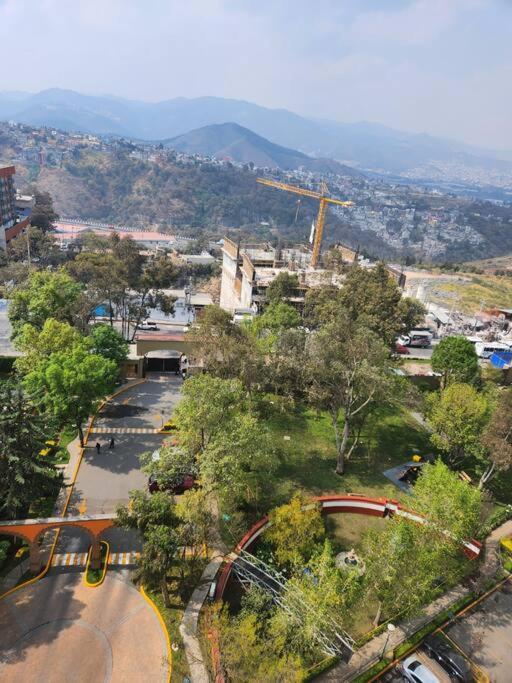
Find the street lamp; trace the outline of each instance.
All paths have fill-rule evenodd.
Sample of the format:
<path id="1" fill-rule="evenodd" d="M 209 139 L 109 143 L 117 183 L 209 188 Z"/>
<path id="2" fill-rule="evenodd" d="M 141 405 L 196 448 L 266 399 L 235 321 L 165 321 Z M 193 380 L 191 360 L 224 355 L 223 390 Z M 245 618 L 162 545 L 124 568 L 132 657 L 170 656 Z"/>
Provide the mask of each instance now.
<path id="1" fill-rule="evenodd" d="M 391 635 L 391 634 L 395 629 L 396 628 L 394 624 L 388 622 L 387 627 L 387 633 L 385 642 L 381 655 L 381 659 L 383 658 L 388 646 L 389 639 Z"/>

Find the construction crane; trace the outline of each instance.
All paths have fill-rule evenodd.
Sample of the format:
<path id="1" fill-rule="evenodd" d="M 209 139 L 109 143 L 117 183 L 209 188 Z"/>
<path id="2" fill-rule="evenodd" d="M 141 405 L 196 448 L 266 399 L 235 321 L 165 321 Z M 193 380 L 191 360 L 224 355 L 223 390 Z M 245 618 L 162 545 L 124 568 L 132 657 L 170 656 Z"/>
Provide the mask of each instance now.
<path id="1" fill-rule="evenodd" d="M 353 206 L 353 202 L 349 201 L 342 201 L 327 196 L 328 189 L 325 182 L 321 182 L 321 191 L 317 192 L 292 185 L 263 178 L 257 178 L 257 182 L 263 185 L 276 188 L 285 191 L 313 198 L 319 200 L 319 209 L 317 217 L 314 235 L 311 265 L 315 268 L 319 259 L 327 206 L 327 204 L 333 204 L 343 206 Z"/>

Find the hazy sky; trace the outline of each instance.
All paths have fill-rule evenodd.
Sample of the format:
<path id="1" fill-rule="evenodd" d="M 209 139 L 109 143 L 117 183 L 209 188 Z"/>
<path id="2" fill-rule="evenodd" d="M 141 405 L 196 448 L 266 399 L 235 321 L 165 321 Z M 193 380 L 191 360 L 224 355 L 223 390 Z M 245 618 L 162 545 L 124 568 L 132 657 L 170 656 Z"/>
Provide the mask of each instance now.
<path id="1" fill-rule="evenodd" d="M 365 120 L 380 122 L 393 127 L 447 136 L 490 147 L 510 149 L 512 145 L 512 0 L 0 0 L 0 90 L 39 90 L 50 87 L 62 87 L 93 94 L 108 94 L 155 101 L 180 96 L 212 95 L 245 99 L 270 107 L 284 107 L 305 115 L 348 121 Z"/>

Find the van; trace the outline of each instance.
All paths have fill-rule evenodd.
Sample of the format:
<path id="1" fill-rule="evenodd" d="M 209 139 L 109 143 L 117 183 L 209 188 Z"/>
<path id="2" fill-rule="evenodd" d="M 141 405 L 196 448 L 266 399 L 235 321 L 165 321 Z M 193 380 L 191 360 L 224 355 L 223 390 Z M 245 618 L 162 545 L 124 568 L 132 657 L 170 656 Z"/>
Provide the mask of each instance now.
<path id="1" fill-rule="evenodd" d="M 510 351 L 510 346 L 507 344 L 499 342 L 479 342 L 475 344 L 475 351 L 478 357 L 484 359 L 489 359 L 495 352 L 506 351 Z"/>
<path id="2" fill-rule="evenodd" d="M 398 339 L 398 343 L 404 346 L 417 347 L 422 347 L 426 348 L 431 345 L 432 335 L 430 332 L 422 330 L 411 330 L 407 335 L 403 335 Z"/>

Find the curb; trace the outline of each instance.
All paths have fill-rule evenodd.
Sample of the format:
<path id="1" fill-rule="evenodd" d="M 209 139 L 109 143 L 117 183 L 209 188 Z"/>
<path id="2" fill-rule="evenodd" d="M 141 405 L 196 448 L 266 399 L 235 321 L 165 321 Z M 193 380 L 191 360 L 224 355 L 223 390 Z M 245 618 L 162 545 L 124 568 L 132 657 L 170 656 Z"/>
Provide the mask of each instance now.
<path id="1" fill-rule="evenodd" d="M 89 437 L 95 420 L 102 407 L 110 400 L 119 394 L 133 387 L 146 382 L 147 378 L 143 378 L 127 386 L 122 387 L 112 394 L 101 401 L 97 409 L 89 422 L 84 439 L 84 447 L 80 447 L 80 453 L 78 457 L 62 512 L 59 517 L 65 517 L 70 501 L 83 457 L 85 446 L 88 442 Z M 18 590 L 35 582 L 44 577 L 50 569 L 58 539 L 60 534 L 60 529 L 57 528 L 54 540 L 51 547 L 47 563 L 43 570 L 36 576 L 12 588 L 0 595 L 0 600 L 12 594 Z"/>
<path id="2" fill-rule="evenodd" d="M 102 575 L 98 581 L 93 583 L 88 581 L 87 575 L 89 568 L 91 555 L 92 545 L 89 549 L 84 576 L 84 584 L 87 586 L 92 588 L 100 586 L 104 581 L 106 576 L 110 551 L 110 547 L 107 541 L 100 541 L 100 545 L 106 545 L 106 552 L 104 561 L 104 565 Z"/>
<path id="3" fill-rule="evenodd" d="M 160 611 L 157 606 L 153 601 L 147 594 L 143 586 L 141 584 L 140 592 L 145 600 L 150 606 L 153 610 L 157 617 L 163 630 L 165 637 L 167 649 L 168 670 L 167 675 L 167 683 L 170 683 L 171 679 L 172 671 L 172 650 L 171 646 L 169 633 L 167 627 L 163 618 Z"/>

